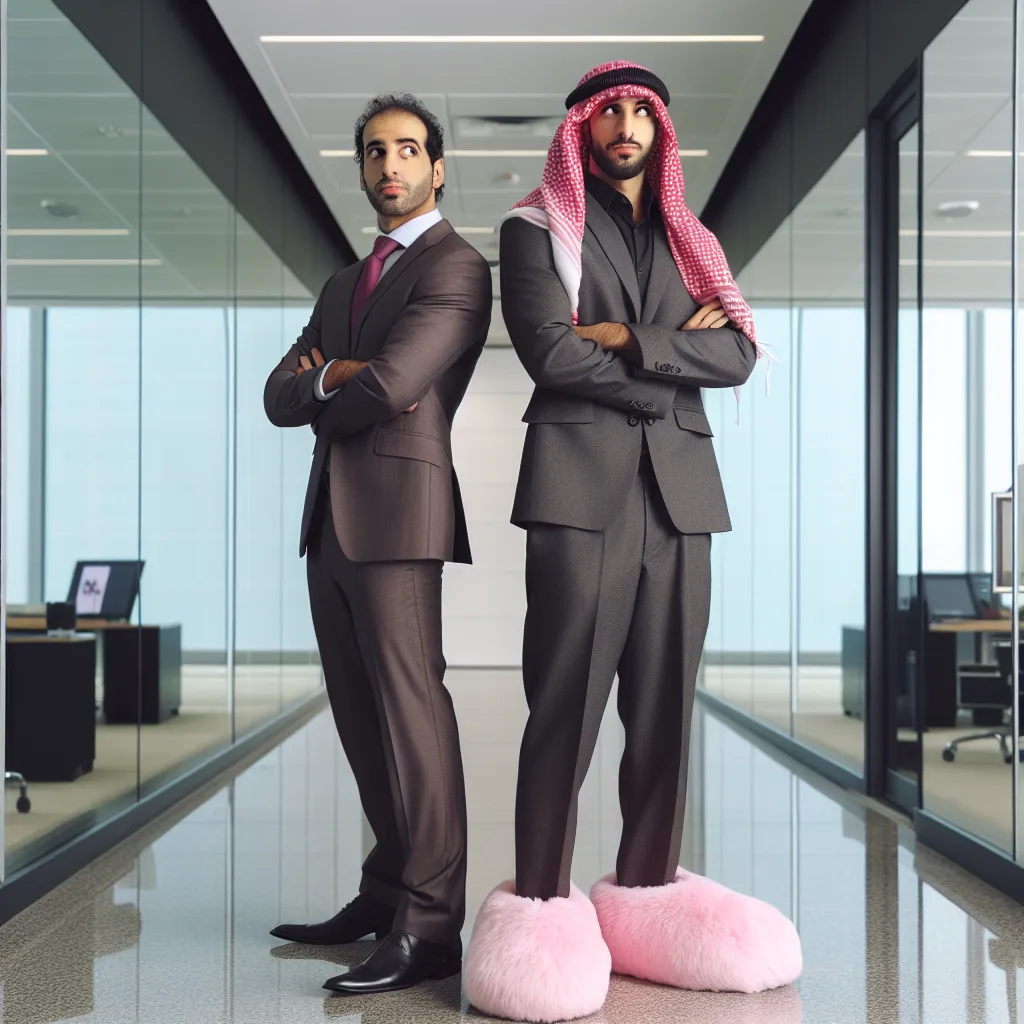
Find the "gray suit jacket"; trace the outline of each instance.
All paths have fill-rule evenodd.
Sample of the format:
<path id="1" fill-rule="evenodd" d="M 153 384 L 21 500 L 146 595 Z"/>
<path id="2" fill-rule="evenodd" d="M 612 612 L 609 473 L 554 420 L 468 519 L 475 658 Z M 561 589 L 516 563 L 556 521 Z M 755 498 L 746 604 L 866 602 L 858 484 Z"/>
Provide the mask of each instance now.
<path id="1" fill-rule="evenodd" d="M 536 386 L 523 418 L 528 426 L 512 517 L 514 525 L 543 522 L 594 530 L 603 529 L 622 507 L 637 471 L 642 435 L 645 431 L 654 471 L 674 526 L 684 533 L 727 532 L 731 525 L 700 389 L 735 386 L 747 380 L 756 362 L 752 343 L 731 326 L 693 331 L 679 330 L 699 307 L 684 287 L 662 231 L 657 231 L 647 299 L 642 308 L 634 264 L 610 215 L 588 193 L 578 323 L 620 322 L 628 325 L 640 344 L 637 357 L 610 352 L 574 334 L 568 297 L 556 273 L 548 232 L 517 217 L 504 221 L 500 236 L 501 300 L 503 316 L 517 354 Z"/>
<path id="2" fill-rule="evenodd" d="M 329 279 L 316 303 L 308 327 L 270 375 L 264 391 L 265 410 L 271 422 L 280 427 L 312 425 L 317 434 L 301 527 L 300 556 L 305 553 L 312 514 L 327 460 L 329 464 L 331 506 L 336 533 L 344 554 L 353 561 L 398 561 L 424 559 L 471 562 L 465 517 L 451 452 L 451 426 L 485 341 L 490 321 L 492 294 L 490 271 L 484 258 L 443 220 L 422 234 L 379 282 L 352 333 L 349 326 L 352 297 L 365 260 L 347 268 Z M 318 347 L 325 358 L 358 359 L 369 364 L 325 403 L 314 398 L 315 372 L 296 373 L 300 358 Z M 415 412 L 402 411 L 418 402 Z"/>

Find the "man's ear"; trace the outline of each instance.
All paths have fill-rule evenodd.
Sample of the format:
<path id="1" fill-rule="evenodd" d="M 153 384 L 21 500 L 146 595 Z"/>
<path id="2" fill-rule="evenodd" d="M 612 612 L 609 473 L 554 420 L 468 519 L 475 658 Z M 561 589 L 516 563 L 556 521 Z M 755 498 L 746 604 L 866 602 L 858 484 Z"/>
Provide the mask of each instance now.
<path id="1" fill-rule="evenodd" d="M 440 158 L 434 163 L 433 174 L 433 185 L 435 189 L 444 184 L 445 170 L 444 159 Z"/>

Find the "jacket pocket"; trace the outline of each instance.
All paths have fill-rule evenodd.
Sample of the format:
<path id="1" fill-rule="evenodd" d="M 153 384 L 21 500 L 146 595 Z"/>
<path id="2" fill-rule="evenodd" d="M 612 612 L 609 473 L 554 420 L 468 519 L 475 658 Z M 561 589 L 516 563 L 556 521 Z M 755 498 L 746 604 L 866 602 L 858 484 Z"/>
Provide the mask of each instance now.
<path id="1" fill-rule="evenodd" d="M 713 438 L 713 432 L 705 414 L 701 411 L 694 409 L 675 408 L 674 413 L 678 427 Z"/>
<path id="2" fill-rule="evenodd" d="M 550 393 L 539 396 L 535 393 L 522 417 L 522 422 L 529 423 L 590 423 L 594 421 L 594 406 L 592 401 L 559 396 L 551 397 Z"/>
<path id="3" fill-rule="evenodd" d="M 442 468 L 448 468 L 450 460 L 441 442 L 429 435 L 411 431 L 397 430 L 389 428 L 380 428 L 377 433 L 374 446 L 374 452 L 379 455 L 412 459 L 429 463 Z"/>

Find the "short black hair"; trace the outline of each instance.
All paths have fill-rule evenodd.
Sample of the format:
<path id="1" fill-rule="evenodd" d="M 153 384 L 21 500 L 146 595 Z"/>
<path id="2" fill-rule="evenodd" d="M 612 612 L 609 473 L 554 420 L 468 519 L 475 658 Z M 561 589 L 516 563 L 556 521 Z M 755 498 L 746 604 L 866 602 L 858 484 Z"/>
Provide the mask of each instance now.
<path id="1" fill-rule="evenodd" d="M 357 120 L 354 127 L 355 159 L 362 173 L 364 162 L 363 132 L 366 126 L 375 116 L 391 111 L 402 111 L 418 118 L 426 128 L 426 148 L 432 167 L 444 154 L 443 129 L 438 119 L 412 94 L 385 94 L 379 95 L 370 100 L 363 112 Z M 435 200 L 439 201 L 443 197 L 444 188 L 443 184 L 435 189 Z"/>

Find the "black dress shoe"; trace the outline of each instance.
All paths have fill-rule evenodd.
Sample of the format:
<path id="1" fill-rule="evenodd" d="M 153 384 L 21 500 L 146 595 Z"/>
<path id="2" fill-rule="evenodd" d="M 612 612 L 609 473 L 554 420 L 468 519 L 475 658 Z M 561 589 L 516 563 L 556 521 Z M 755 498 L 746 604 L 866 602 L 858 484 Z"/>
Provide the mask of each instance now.
<path id="1" fill-rule="evenodd" d="M 364 895 L 359 895 L 330 920 L 316 924 L 282 924 L 273 929 L 270 934 L 275 937 L 287 941 L 317 945 L 340 945 L 356 942 L 373 933 L 377 939 L 382 939 L 390 933 L 394 918 L 394 910 Z"/>
<path id="2" fill-rule="evenodd" d="M 328 980 L 323 988 L 346 994 L 373 994 L 407 989 L 427 980 L 437 980 L 450 977 L 460 972 L 462 964 L 462 940 L 443 945 L 422 940 L 403 931 L 396 931 L 378 946 L 364 962 L 351 968 L 347 973 Z"/>

